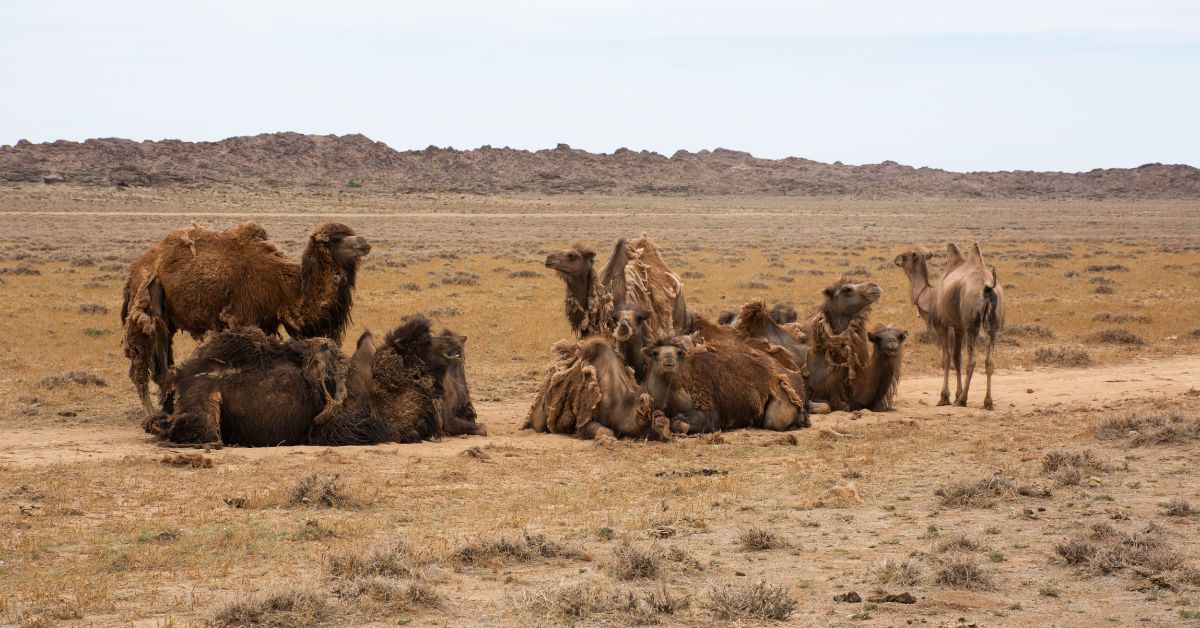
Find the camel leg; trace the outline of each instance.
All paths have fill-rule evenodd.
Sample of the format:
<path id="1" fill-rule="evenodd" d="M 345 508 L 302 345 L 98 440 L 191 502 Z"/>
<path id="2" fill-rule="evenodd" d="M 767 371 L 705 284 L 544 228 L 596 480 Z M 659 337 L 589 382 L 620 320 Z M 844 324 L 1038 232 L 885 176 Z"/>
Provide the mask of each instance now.
<path id="1" fill-rule="evenodd" d="M 953 333 L 950 329 L 945 329 L 939 335 L 939 341 L 942 351 L 943 381 L 943 386 L 937 406 L 950 405 L 948 381 L 949 383 L 949 372 L 951 360 L 950 356 Z"/>
<path id="2" fill-rule="evenodd" d="M 578 433 L 578 437 L 585 440 L 605 437 L 614 438 L 615 434 L 612 430 L 602 425 L 596 421 L 589 421 Z"/>
<path id="3" fill-rule="evenodd" d="M 525 427 L 540 433 L 547 432 L 547 415 L 544 406 L 541 402 L 541 398 L 539 397 L 531 411 L 526 423 Z"/>
<path id="4" fill-rule="evenodd" d="M 964 336 L 966 332 L 962 330 L 954 330 L 954 343 L 952 349 L 952 358 L 957 380 L 955 396 L 956 403 L 963 393 L 962 364 L 961 366 Z"/>
<path id="5" fill-rule="evenodd" d="M 955 405 L 964 407 L 967 405 L 969 390 L 974 371 L 976 364 L 976 345 L 978 334 L 978 330 L 967 330 L 968 335 L 966 340 L 968 356 L 965 382 L 960 394 L 956 399 Z"/>
<path id="6" fill-rule="evenodd" d="M 764 415 L 762 428 L 777 431 L 785 431 L 792 427 L 798 420 L 802 413 L 789 399 L 772 398 L 768 403 Z"/>
<path id="7" fill-rule="evenodd" d="M 991 385 L 994 368 L 993 353 L 996 335 L 990 332 L 988 339 L 986 349 L 985 367 L 987 379 L 985 399 L 983 405 L 984 409 L 989 410 L 993 410 L 994 406 L 992 398 L 992 390 Z"/>

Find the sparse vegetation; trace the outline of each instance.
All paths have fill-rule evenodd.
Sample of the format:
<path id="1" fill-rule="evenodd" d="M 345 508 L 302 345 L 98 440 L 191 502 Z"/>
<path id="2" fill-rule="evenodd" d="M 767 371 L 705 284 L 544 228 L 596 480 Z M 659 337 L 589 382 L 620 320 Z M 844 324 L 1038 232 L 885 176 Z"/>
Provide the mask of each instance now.
<path id="1" fill-rule="evenodd" d="M 935 495 L 941 497 L 941 504 L 946 507 L 991 507 L 998 499 L 1011 497 L 1016 494 L 1016 487 L 1010 479 L 996 476 L 974 480 L 967 480 L 955 481 L 942 486 L 935 491 Z"/>
<path id="2" fill-rule="evenodd" d="M 324 595 L 312 589 L 302 588 L 291 588 L 272 592 L 245 600 L 238 601 L 227 605 L 218 612 L 213 619 L 213 624 L 217 626 L 251 626 L 274 627 L 307 626 L 323 622 L 332 615 L 332 610 Z"/>
<path id="3" fill-rule="evenodd" d="M 738 534 L 738 541 L 744 549 L 750 551 L 763 551 L 783 547 L 787 544 L 778 534 L 766 528 L 760 527 L 747 528 Z"/>
<path id="4" fill-rule="evenodd" d="M 873 572 L 875 579 L 879 584 L 904 586 L 909 587 L 919 584 L 922 578 L 923 572 L 919 562 L 910 558 L 899 559 L 889 558 L 874 567 Z"/>
<path id="5" fill-rule="evenodd" d="M 1033 355 L 1035 364 L 1050 366 L 1083 367 L 1092 365 L 1094 361 L 1085 349 L 1079 347 L 1061 346 L 1057 347 L 1038 347 Z"/>
<path id="6" fill-rule="evenodd" d="M 964 555 L 953 555 L 941 561 L 935 575 L 935 583 L 949 588 L 975 590 L 991 590 L 995 586 L 992 578 L 974 559 Z"/>
<path id="7" fill-rule="evenodd" d="M 786 587 L 768 584 L 762 581 L 755 581 L 748 584 L 735 584 L 717 585 L 710 590 L 704 605 L 716 619 L 724 621 L 747 620 L 772 621 L 784 621 L 791 617 L 797 606 L 797 602 Z"/>

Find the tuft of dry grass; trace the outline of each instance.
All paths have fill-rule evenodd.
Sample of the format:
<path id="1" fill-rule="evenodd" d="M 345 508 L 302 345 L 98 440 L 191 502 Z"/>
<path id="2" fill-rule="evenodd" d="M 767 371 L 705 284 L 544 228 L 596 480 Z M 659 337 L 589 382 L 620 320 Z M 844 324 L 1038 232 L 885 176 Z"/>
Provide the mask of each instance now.
<path id="1" fill-rule="evenodd" d="M 364 602 L 374 611 L 391 614 L 407 612 L 420 608 L 439 608 L 443 606 L 443 601 L 441 596 L 433 585 L 421 579 L 401 580 L 379 576 L 369 577 L 339 582 L 334 588 L 334 592 L 339 598 Z"/>
<path id="2" fill-rule="evenodd" d="M 1088 338 L 1090 342 L 1097 344 L 1107 344 L 1125 346 L 1142 346 L 1147 344 L 1145 340 L 1139 336 L 1123 328 L 1115 327 L 1111 327 L 1092 333 Z"/>
<path id="3" fill-rule="evenodd" d="M 1092 365 L 1094 361 L 1087 351 L 1080 347 L 1058 346 L 1060 347 L 1038 347 L 1033 355 L 1035 364 L 1050 366 L 1083 367 Z"/>
<path id="4" fill-rule="evenodd" d="M 348 579 L 359 579 L 379 576 L 408 578 L 416 576 L 418 567 L 425 562 L 424 558 L 413 552 L 406 544 L 399 542 L 385 542 L 369 549 L 365 552 L 353 550 L 331 555 L 326 560 L 326 574 L 333 578 Z"/>
<path id="5" fill-rule="evenodd" d="M 1053 476 L 1059 486 L 1072 486 L 1080 484 L 1086 476 L 1106 472 L 1105 466 L 1094 454 L 1090 449 L 1077 452 L 1051 451 L 1043 457 L 1042 464 L 1043 474 Z"/>
<path id="6" fill-rule="evenodd" d="M 1150 410 L 1146 411 L 1135 411 L 1108 418 L 1099 425 L 1096 438 L 1107 440 L 1123 437 L 1129 438 L 1132 446 L 1148 445 L 1177 444 L 1200 439 L 1200 417 L 1180 410 Z"/>
<path id="7" fill-rule="evenodd" d="M 693 601 L 687 592 L 673 592 L 664 586 L 646 591 L 616 589 L 606 582 L 596 579 L 591 580 L 544 589 L 526 597 L 526 604 L 533 610 L 557 616 L 571 623 L 599 615 L 620 614 L 628 618 L 619 623 L 653 624 L 660 623 L 657 615 L 674 615 L 688 609 Z"/>
<path id="8" fill-rule="evenodd" d="M 1175 497 L 1160 505 L 1162 507 L 1164 515 L 1175 517 L 1187 517 L 1197 512 L 1186 499 L 1179 497 Z"/>
<path id="9" fill-rule="evenodd" d="M 738 536 L 738 541 L 744 550 L 751 551 L 762 551 L 779 548 L 788 546 L 786 542 L 781 536 L 769 529 L 762 527 L 753 527 L 742 530 Z"/>
<path id="10" fill-rule="evenodd" d="M 1114 314 L 1110 312 L 1098 312 L 1092 316 L 1092 320 L 1098 322 L 1115 323 L 1119 324 L 1126 323 L 1130 323 L 1149 324 L 1151 321 L 1150 317 L 1142 314 Z"/>
<path id="11" fill-rule="evenodd" d="M 332 616 L 332 610 L 323 593 L 307 588 L 292 588 L 275 591 L 250 599 L 233 602 L 220 609 L 213 618 L 213 626 L 252 626 L 275 627 L 306 626 L 319 624 Z"/>
<path id="12" fill-rule="evenodd" d="M 1153 582 L 1169 583 L 1174 581 L 1200 585 L 1200 568 L 1189 562 L 1179 550 L 1171 545 L 1158 527 L 1152 524 L 1140 531 L 1120 531 L 1107 524 L 1094 525 L 1089 533 L 1071 538 L 1055 546 L 1055 553 L 1068 565 L 1082 566 L 1093 573 L 1105 575 L 1128 570 L 1138 575 L 1147 577 Z"/>
<path id="13" fill-rule="evenodd" d="M 300 480 L 291 490 L 285 505 L 292 507 L 305 507 L 349 509 L 358 508 L 363 505 L 363 500 L 341 481 L 339 473 L 329 476 L 322 476 L 312 473 Z"/>
<path id="14" fill-rule="evenodd" d="M 941 497 L 941 505 L 945 507 L 992 507 L 997 499 L 1013 497 L 1016 493 L 1016 487 L 1010 479 L 996 476 L 974 480 L 964 480 L 951 482 L 937 489 L 934 494 Z"/>
<path id="15" fill-rule="evenodd" d="M 792 597 L 789 588 L 781 585 L 771 585 L 761 581 L 754 581 L 747 584 L 726 584 L 714 586 L 708 593 L 708 598 L 703 605 L 716 619 L 724 621 L 746 620 L 753 621 L 785 621 L 795 612 L 798 602 Z"/>
<path id="16" fill-rule="evenodd" d="M 41 378 L 36 384 L 40 387 L 50 389 L 57 389 L 72 384 L 84 387 L 90 386 L 101 387 L 107 387 L 107 381 L 90 372 L 76 370 L 56 375 L 52 375 Z"/>
<path id="17" fill-rule="evenodd" d="M 954 555 L 941 561 L 934 579 L 937 584 L 951 588 L 974 590 L 990 590 L 996 588 L 992 576 L 987 572 L 972 558 L 961 555 Z"/>
<path id="18" fill-rule="evenodd" d="M 875 580 L 880 584 L 888 584 L 908 587 L 914 586 L 920 582 L 923 574 L 923 570 L 919 562 L 910 558 L 897 559 L 889 558 L 874 567 L 872 571 Z"/>
<path id="19" fill-rule="evenodd" d="M 661 554 L 655 548 L 643 549 L 633 545 L 627 541 L 613 550 L 613 561 L 609 570 L 612 576 L 619 580 L 652 579 L 658 576 L 662 570 L 661 563 Z"/>
<path id="20" fill-rule="evenodd" d="M 540 533 L 524 531 L 517 533 L 500 533 L 490 537 L 463 543 L 451 552 L 450 559 L 459 563 L 472 566 L 480 566 L 489 564 L 496 559 L 517 562 L 527 562 L 541 558 L 587 559 L 587 555 L 577 548 L 555 541 Z"/>
<path id="21" fill-rule="evenodd" d="M 980 543 L 964 535 L 955 535 L 946 538 L 938 544 L 934 551 L 939 554 L 950 552 L 973 552 L 981 549 Z"/>

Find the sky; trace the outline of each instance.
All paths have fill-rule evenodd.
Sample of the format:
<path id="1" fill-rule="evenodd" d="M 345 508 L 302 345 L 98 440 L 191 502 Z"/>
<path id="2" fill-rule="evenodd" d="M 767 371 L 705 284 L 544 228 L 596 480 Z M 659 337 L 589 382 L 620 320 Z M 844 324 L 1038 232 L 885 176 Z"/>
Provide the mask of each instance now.
<path id="1" fill-rule="evenodd" d="M 592 0 L 567 1 L 299 0 L 0 0 L 0 144 L 104 138 L 208 140 L 277 131 L 329 134 L 361 133 L 397 148 L 505 146 L 534 150 L 562 143 L 595 152 L 729 148 L 768 158 L 794 156 L 856 164 L 885 161 L 955 170 L 1085 170 L 1156 162 L 1200 165 L 1200 2 L 1185 0 L 824 1 Z"/>

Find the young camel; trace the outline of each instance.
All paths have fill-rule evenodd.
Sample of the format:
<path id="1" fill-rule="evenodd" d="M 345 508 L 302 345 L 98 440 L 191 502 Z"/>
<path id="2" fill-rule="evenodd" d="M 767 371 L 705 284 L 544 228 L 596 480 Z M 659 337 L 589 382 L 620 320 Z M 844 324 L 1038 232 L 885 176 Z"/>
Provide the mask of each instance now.
<path id="1" fill-rule="evenodd" d="M 966 406 L 976 361 L 976 345 L 981 331 L 987 334 L 985 364 L 987 379 L 987 390 L 983 404 L 983 409 L 994 410 L 991 389 L 991 381 L 994 370 L 993 351 L 997 335 L 1004 324 L 1004 305 L 1003 294 L 995 267 L 986 266 L 978 243 L 974 244 L 971 252 L 966 257 L 961 254 L 953 243 L 947 246 L 950 259 L 937 292 L 936 311 L 945 329 L 953 333 L 953 348 L 949 338 L 942 338 L 944 378 L 943 391 L 938 405 L 944 405 L 948 398 L 948 367 L 947 352 L 951 350 L 960 382 L 954 405 Z M 961 383 L 961 355 L 964 338 L 967 346 L 966 381 Z"/>

